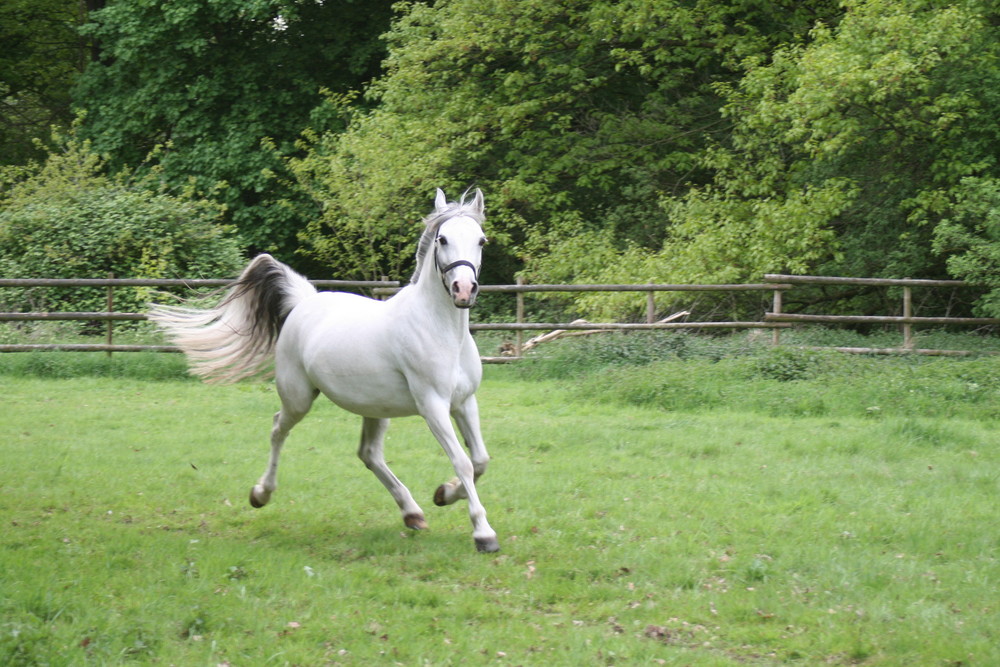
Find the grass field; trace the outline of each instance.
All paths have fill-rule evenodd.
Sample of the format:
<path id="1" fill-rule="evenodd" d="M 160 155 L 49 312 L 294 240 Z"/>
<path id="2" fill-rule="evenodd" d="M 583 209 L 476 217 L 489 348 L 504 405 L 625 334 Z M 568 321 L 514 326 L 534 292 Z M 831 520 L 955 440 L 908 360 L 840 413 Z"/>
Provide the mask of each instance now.
<path id="1" fill-rule="evenodd" d="M 1000 665 L 1000 569 L 998 421 L 1000 414 L 1000 360 L 869 359 L 800 352 L 725 355 L 670 342 L 671 355 L 636 361 L 627 344 L 585 351 L 591 367 L 570 371 L 575 348 L 554 348 L 550 360 L 514 368 L 489 368 L 480 397 L 486 438 L 494 460 L 479 489 L 503 548 L 499 555 L 476 554 L 464 504 L 439 509 L 429 500 L 437 484 L 451 477 L 448 461 L 419 419 L 397 420 L 388 434 L 387 457 L 428 513 L 429 531 L 406 532 L 386 491 L 354 456 L 360 421 L 322 402 L 290 436 L 274 501 L 262 510 L 250 509 L 245 496 L 266 463 L 266 438 L 277 399 L 267 384 L 208 387 L 181 377 L 179 360 L 127 355 L 67 363 L 74 355 L 0 356 L 2 471 L 0 482 L 0 663 L 13 665 L 136 664 L 190 665 L 453 664 L 514 665 Z"/>

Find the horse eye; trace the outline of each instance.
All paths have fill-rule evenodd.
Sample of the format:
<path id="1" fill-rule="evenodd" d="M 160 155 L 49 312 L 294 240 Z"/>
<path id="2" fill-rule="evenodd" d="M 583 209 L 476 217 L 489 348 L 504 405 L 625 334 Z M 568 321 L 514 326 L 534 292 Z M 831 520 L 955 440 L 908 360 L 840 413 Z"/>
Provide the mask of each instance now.
<path id="1" fill-rule="evenodd" d="M 479 242 L 479 246 L 482 247 L 488 242 L 488 239 L 486 237 L 482 237 Z"/>
<path id="2" fill-rule="evenodd" d="M 447 246 L 448 242 L 446 238 L 442 236 L 439 236 L 437 240 L 438 240 L 438 243 L 442 246 Z"/>

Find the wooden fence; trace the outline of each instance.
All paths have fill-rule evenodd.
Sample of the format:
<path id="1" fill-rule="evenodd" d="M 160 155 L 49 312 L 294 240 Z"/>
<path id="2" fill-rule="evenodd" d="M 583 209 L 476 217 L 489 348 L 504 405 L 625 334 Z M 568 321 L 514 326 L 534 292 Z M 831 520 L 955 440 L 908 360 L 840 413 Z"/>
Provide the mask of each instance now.
<path id="1" fill-rule="evenodd" d="M 912 291 L 916 287 L 940 287 L 961 288 L 970 287 L 965 281 L 945 280 L 856 278 L 766 274 L 764 280 L 774 284 L 773 310 L 764 314 L 764 321 L 771 323 L 868 324 L 897 324 L 901 326 L 902 338 L 901 348 L 867 348 L 837 347 L 832 349 L 852 353 L 914 353 L 939 356 L 958 356 L 970 354 L 966 351 L 916 348 L 912 330 L 913 326 L 941 326 L 948 325 L 971 326 L 1000 326 L 999 318 L 914 317 Z M 783 291 L 796 285 L 816 285 L 894 287 L 902 287 L 901 316 L 822 315 L 816 314 L 795 314 L 782 312 Z M 773 344 L 780 344 L 780 333 L 776 330 L 773 335 Z"/>
<path id="2" fill-rule="evenodd" d="M 481 292 L 514 294 L 516 299 L 516 321 L 505 323 L 471 323 L 472 331 L 512 331 L 516 336 L 512 357 L 484 357 L 484 361 L 499 363 L 520 359 L 524 331 L 579 330 L 604 330 L 608 331 L 694 329 L 772 329 L 772 342 L 780 345 L 780 331 L 799 323 L 848 324 L 896 324 L 902 327 L 903 341 L 899 348 L 834 348 L 845 352 L 934 354 L 939 355 L 968 354 L 964 351 L 920 349 L 914 346 L 912 326 L 941 325 L 1000 325 L 1000 319 L 989 318 L 918 317 L 913 315 L 912 288 L 917 287 L 967 287 L 963 281 L 818 277 L 767 274 L 763 283 L 699 285 L 664 284 L 589 285 L 523 284 L 481 286 Z M 105 342 L 100 344 L 1 344 L 0 353 L 42 350 L 119 352 L 147 351 L 158 352 L 178 352 L 177 347 L 166 345 L 123 345 L 114 343 L 114 322 L 145 320 L 146 314 L 114 311 L 114 290 L 121 287 L 186 288 L 196 289 L 226 287 L 234 281 L 227 279 L 170 280 L 160 279 L 121 279 L 109 277 L 101 279 L 0 279 L 0 287 L 61 287 L 65 288 L 104 287 L 107 294 L 105 310 L 92 312 L 0 312 L 0 321 L 51 321 L 55 320 L 106 321 Z M 572 293 L 587 292 L 633 292 L 646 295 L 646 322 L 619 323 L 615 322 L 529 322 L 525 320 L 525 294 L 544 292 Z M 784 293 L 798 285 L 850 285 L 903 287 L 902 316 L 842 316 L 787 313 L 782 310 Z M 751 291 L 772 291 L 772 310 L 763 314 L 759 321 L 686 321 L 656 322 L 656 294 L 664 292 L 746 292 Z M 385 297 L 401 289 L 399 281 L 357 281 L 313 280 L 314 286 L 341 290 L 362 290 L 379 297 Z"/>

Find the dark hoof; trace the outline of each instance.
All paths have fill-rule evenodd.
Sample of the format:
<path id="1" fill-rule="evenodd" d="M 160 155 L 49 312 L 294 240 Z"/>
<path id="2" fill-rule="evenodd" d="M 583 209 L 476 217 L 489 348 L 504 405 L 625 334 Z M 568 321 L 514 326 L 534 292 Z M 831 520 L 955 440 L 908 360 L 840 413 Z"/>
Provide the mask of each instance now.
<path id="1" fill-rule="evenodd" d="M 266 504 L 261 502 L 256 498 L 253 487 L 250 492 L 249 501 L 251 506 L 255 508 L 261 508 Z"/>
<path id="2" fill-rule="evenodd" d="M 415 530 L 425 530 L 428 526 L 425 517 L 421 514 L 409 514 L 404 517 L 404 523 L 406 527 Z"/>
<path id="3" fill-rule="evenodd" d="M 445 506 L 448 504 L 446 500 L 446 496 L 445 485 L 441 485 L 436 489 L 433 500 L 435 505 L 440 506 Z"/>
<path id="4" fill-rule="evenodd" d="M 500 546 L 496 537 L 482 539 L 475 538 L 476 547 L 478 552 L 485 553 L 493 553 L 500 550 Z"/>

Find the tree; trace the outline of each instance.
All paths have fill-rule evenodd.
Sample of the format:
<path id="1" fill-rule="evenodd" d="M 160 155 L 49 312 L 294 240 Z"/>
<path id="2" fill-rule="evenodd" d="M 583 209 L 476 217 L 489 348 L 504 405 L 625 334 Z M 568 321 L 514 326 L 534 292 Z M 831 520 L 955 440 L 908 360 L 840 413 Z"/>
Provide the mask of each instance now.
<path id="1" fill-rule="evenodd" d="M 298 180 L 322 204 L 323 216 L 309 227 L 307 242 L 314 257 L 356 275 L 405 275 L 415 234 L 410 225 L 428 210 L 435 186 L 454 193 L 475 184 L 485 190 L 494 242 L 492 268 L 508 280 L 513 272 L 527 265 L 535 277 L 573 279 L 588 275 L 625 246 L 660 247 L 666 231 L 660 197 L 683 190 L 710 175 L 696 157 L 712 140 L 723 141 L 729 124 L 719 116 L 718 85 L 739 77 L 741 60 L 762 55 L 805 32 L 816 18 L 834 12 L 835 2 L 745 2 L 638 0 L 610 3 L 575 0 L 459 0 L 436 4 L 409 3 L 386 37 L 390 48 L 385 74 L 366 91 L 373 110 L 349 113 L 346 133 L 317 133 L 306 157 L 292 162 Z M 600 253 L 575 253 L 579 239 L 589 239 Z"/>
<path id="2" fill-rule="evenodd" d="M 934 249 L 947 257 L 948 270 L 954 276 L 988 288 L 978 305 L 982 313 L 991 317 L 1000 317 L 1000 179 L 971 177 L 962 180 L 954 192 L 955 202 L 949 213 L 935 228 Z"/>
<path id="3" fill-rule="evenodd" d="M 140 0 L 113 3 L 92 14 L 84 32 L 95 42 L 98 58 L 86 69 L 75 92 L 75 104 L 85 112 L 80 136 L 92 140 L 95 150 L 109 155 L 112 169 L 158 165 L 163 179 L 175 189 L 193 185 L 226 207 L 228 217 L 250 248 L 272 250 L 291 260 L 298 229 L 313 211 L 288 185 L 282 158 L 295 152 L 294 141 L 309 123 L 330 127 L 320 105 L 322 88 L 339 93 L 359 86 L 377 71 L 383 48 L 378 37 L 390 21 L 390 1 L 303 2 L 296 0 L 177 0 L 170 2 Z"/>
<path id="4" fill-rule="evenodd" d="M 68 125 L 72 119 L 70 92 L 74 80 L 86 61 L 86 46 L 77 33 L 77 28 L 83 17 L 80 0 L 5 0 L 0 6 L 0 92 L 0 164 L 23 164 L 30 159 L 40 159 L 44 154 L 32 140 L 49 138 L 52 125 Z"/>
<path id="5" fill-rule="evenodd" d="M 1000 37 L 995 6 L 973 0 L 948 5 L 921 0 L 858 0 L 846 4 L 847 12 L 837 26 L 818 24 L 807 43 L 778 48 L 770 62 L 751 63 L 740 83 L 721 90 L 728 101 L 722 112 L 736 123 L 731 138 L 705 153 L 705 164 L 715 172 L 711 183 L 664 202 L 672 224 L 662 252 L 650 262 L 678 280 L 739 280 L 770 271 L 813 271 L 834 275 L 943 278 L 961 262 L 935 251 L 933 239 L 939 236 L 938 250 L 945 250 L 960 228 L 968 243 L 986 231 L 970 223 L 969 179 L 997 178 L 1000 132 L 995 120 L 1000 110 Z M 936 231 L 948 219 L 950 232 Z"/>

